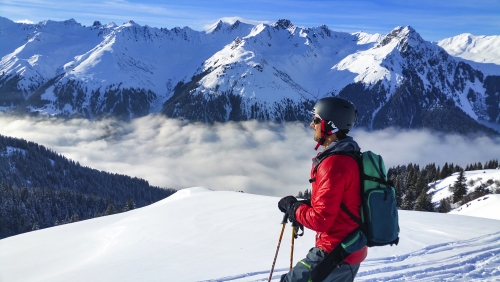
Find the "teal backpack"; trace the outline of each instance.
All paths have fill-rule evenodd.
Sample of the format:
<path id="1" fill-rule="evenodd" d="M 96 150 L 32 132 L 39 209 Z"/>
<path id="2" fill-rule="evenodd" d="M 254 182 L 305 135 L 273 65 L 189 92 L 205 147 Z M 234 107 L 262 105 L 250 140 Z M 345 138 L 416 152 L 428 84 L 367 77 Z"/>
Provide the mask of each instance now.
<path id="1" fill-rule="evenodd" d="M 381 156 L 370 151 L 366 151 L 357 155 L 346 154 L 355 158 L 360 169 L 362 202 L 361 211 L 361 219 L 354 216 L 342 203 L 341 208 L 345 212 L 354 220 L 358 223 L 360 229 L 366 237 L 368 247 L 398 244 L 399 240 L 399 234 L 398 211 L 396 203 L 396 195 L 394 185 L 387 178 L 386 170 L 384 162 Z"/>
<path id="2" fill-rule="evenodd" d="M 360 172 L 361 202 L 362 202 L 360 214 L 362 218 L 359 218 L 350 212 L 344 204 L 341 204 L 341 209 L 353 219 L 360 227 L 349 235 L 331 252 L 326 256 L 324 260 L 311 270 L 311 281 L 323 281 L 335 267 L 339 266 L 347 256 L 359 250 L 366 245 L 368 247 L 398 244 L 399 240 L 399 233 L 398 212 L 396 204 L 396 197 L 394 185 L 387 178 L 386 170 L 384 162 L 381 156 L 369 151 L 364 152 L 334 152 L 323 157 L 320 162 L 332 155 L 347 155 L 353 157 L 358 164 Z M 316 164 L 315 170 L 320 165 Z M 314 181 L 316 179 L 311 179 L 310 182 Z"/>

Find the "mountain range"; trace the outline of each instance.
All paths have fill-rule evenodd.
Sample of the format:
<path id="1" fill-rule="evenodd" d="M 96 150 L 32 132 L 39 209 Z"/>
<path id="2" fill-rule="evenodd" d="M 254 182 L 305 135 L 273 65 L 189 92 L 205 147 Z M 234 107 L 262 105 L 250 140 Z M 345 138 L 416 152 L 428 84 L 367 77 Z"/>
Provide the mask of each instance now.
<path id="1" fill-rule="evenodd" d="M 311 109 L 317 99 L 327 96 L 339 96 L 353 101 L 359 110 L 358 126 L 373 130 L 392 126 L 404 128 L 425 128 L 447 132 L 469 133 L 479 131 L 497 135 L 500 127 L 500 36 L 478 36 L 463 34 L 436 42 L 425 41 L 412 26 L 400 26 L 385 35 L 377 34 L 336 32 L 323 25 L 311 28 L 296 27 L 291 21 L 283 19 L 271 24 L 248 24 L 240 21 L 216 23 L 206 31 L 195 31 L 188 27 L 167 29 L 139 25 L 132 21 L 119 25 L 112 23 L 104 25 L 97 21 L 91 26 L 83 26 L 72 19 L 60 22 L 48 20 L 37 24 L 22 24 L 0 17 L 0 109 L 12 113 L 52 115 L 93 119 L 110 116 L 126 120 L 151 114 L 163 114 L 169 117 L 211 123 L 254 119 L 275 122 L 292 121 L 309 122 Z"/>

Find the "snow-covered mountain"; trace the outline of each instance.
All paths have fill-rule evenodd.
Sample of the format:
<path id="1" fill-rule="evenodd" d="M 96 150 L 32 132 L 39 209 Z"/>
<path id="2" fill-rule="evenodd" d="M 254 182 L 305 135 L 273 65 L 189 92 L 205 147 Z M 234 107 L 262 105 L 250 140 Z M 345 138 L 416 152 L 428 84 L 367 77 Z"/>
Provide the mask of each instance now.
<path id="1" fill-rule="evenodd" d="M 232 26 L 219 21 L 210 32 L 198 32 L 187 28 L 160 29 L 136 25 L 133 20 L 118 27 L 113 23 L 104 26 L 97 22 L 91 27 L 84 27 L 72 20 L 61 22 L 46 21 L 36 25 L 18 24 L 4 18 L 0 18 L 1 38 L 10 38 L 12 34 L 27 36 L 16 40 L 19 45 L 5 46 L 7 50 L 17 48 L 13 52 L 3 56 L 0 67 L 2 73 L 0 103 L 5 107 L 15 106 L 27 100 L 21 107 L 49 114 L 73 115 L 78 114 L 88 117 L 105 114 L 129 117 L 142 116 L 159 110 L 177 82 L 186 78 L 207 58 L 237 36 L 250 32 L 250 26 L 236 21 Z M 27 29 L 32 32 L 25 35 Z"/>
<path id="2" fill-rule="evenodd" d="M 436 44 L 445 49 L 450 55 L 459 57 L 471 61 L 481 63 L 490 63 L 500 65 L 500 35 L 492 36 L 476 36 L 469 33 L 465 33 L 456 36 L 440 40 Z"/>
<path id="3" fill-rule="evenodd" d="M 2 44 L 0 68 L 0 107 L 23 112 L 36 112 L 53 115 L 96 117 L 110 115 L 127 119 L 160 112 L 167 116 L 205 122 L 254 119 L 280 121 L 309 121 L 309 111 L 316 100 L 325 96 L 336 95 L 353 100 L 360 111 L 359 126 L 374 129 L 396 126 L 407 128 L 429 128 L 444 131 L 468 132 L 478 130 L 493 132 L 477 122 L 498 124 L 500 120 L 500 73 L 493 70 L 499 63 L 487 56 L 472 65 L 463 59 L 449 54 L 437 44 L 425 41 L 412 27 L 398 27 L 385 36 L 377 34 L 335 32 L 325 26 L 302 28 L 295 26 L 288 20 L 280 20 L 272 24 L 251 25 L 237 21 L 230 23 L 220 21 L 205 31 L 195 31 L 187 27 L 169 29 L 141 26 L 131 21 L 122 25 L 94 23 L 92 27 L 81 26 L 73 20 L 62 22 L 47 21 L 34 25 L 14 23 L 6 18 L 0 18 L 0 39 L 9 39 L 7 44 Z"/>
<path id="4" fill-rule="evenodd" d="M 0 281 L 224 281 L 267 281 L 281 228 L 282 215 L 276 207 L 279 198 L 224 191 L 211 191 L 206 188 L 197 187 L 180 190 L 166 199 L 149 206 L 122 213 L 36 231 L 0 240 Z M 355 281 L 496 281 L 500 278 L 499 259 L 500 220 L 458 215 L 408 211 L 400 211 L 400 241 L 398 246 L 370 248 L 367 260 L 361 266 Z M 278 281 L 282 273 L 287 273 L 290 260 L 291 228 L 286 225 L 272 281 Z M 304 236 L 295 240 L 294 263 L 301 259 L 315 243 L 315 233 L 306 229 Z M 490 201 L 492 210 L 498 214 L 500 205 L 498 199 Z"/>

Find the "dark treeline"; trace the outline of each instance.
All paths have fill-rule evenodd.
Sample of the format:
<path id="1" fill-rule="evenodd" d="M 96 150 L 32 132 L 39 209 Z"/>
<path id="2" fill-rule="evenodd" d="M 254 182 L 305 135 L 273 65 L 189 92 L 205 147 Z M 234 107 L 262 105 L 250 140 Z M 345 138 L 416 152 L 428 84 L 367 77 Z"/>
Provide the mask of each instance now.
<path id="1" fill-rule="evenodd" d="M 433 163 L 429 164 L 422 168 L 416 164 L 401 165 L 388 169 L 388 179 L 392 181 L 396 190 L 397 205 L 399 209 L 406 210 L 428 211 L 449 212 L 454 204 L 464 204 L 479 197 L 492 193 L 500 193 L 500 180 L 486 179 L 472 191 L 468 193 L 468 188 L 477 184 L 473 180 L 467 181 L 464 175 L 464 171 L 468 171 L 499 168 L 499 163 L 497 159 L 492 160 L 487 161 L 484 165 L 480 162 L 468 165 L 464 168 L 452 163 L 445 163 L 442 168 Z M 444 179 L 455 173 L 459 173 L 457 181 L 449 188 L 453 195 L 448 198 L 441 200 L 438 206 L 435 206 L 432 201 L 432 194 L 427 191 L 434 188 L 430 184 L 442 179 Z M 310 191 L 306 189 L 304 192 L 300 191 L 296 197 L 300 198 L 310 199 L 311 195 Z M 492 190 L 487 187 L 497 187 Z"/>
<path id="2" fill-rule="evenodd" d="M 86 195 L 80 192 L 69 190 L 56 190 L 49 188 L 33 188 L 29 189 L 25 186 L 19 187 L 4 182 L 0 184 L 0 239 L 14 235 L 45 228 L 78 221 L 126 211 L 136 208 L 135 204 L 131 198 L 123 203 L 118 203 L 110 198 L 103 198 L 92 195 Z"/>
<path id="3" fill-rule="evenodd" d="M 147 205 L 167 197 L 175 192 L 175 190 L 151 186 L 146 180 L 100 171 L 83 166 L 35 143 L 0 135 L 0 239 L 32 230 L 120 212 Z"/>

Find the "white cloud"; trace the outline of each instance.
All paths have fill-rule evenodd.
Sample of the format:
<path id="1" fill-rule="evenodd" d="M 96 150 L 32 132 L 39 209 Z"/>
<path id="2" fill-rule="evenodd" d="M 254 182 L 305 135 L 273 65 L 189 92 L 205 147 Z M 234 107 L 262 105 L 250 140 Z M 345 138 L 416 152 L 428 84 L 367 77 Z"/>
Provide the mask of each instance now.
<path id="1" fill-rule="evenodd" d="M 293 195 L 310 188 L 308 180 L 315 143 L 312 139 L 312 130 L 300 123 L 275 124 L 252 121 L 209 125 L 198 123 L 189 123 L 152 115 L 137 119 L 129 123 L 113 120 L 91 121 L 83 119 L 66 120 L 54 118 L 13 118 L 0 115 L 0 134 L 24 139 L 38 143 L 82 164 L 100 170 L 144 178 L 154 185 L 179 189 L 195 186 L 204 186 L 217 190 L 242 190 L 249 193 L 278 196 Z M 468 137 L 457 135 L 442 135 L 424 131 L 387 129 L 374 132 L 355 130 L 353 136 L 364 150 L 370 150 L 382 155 L 388 167 L 416 163 L 422 166 L 432 162 L 442 166 L 446 161 L 464 166 L 479 161 L 484 162 L 500 156 L 500 138 Z"/>

